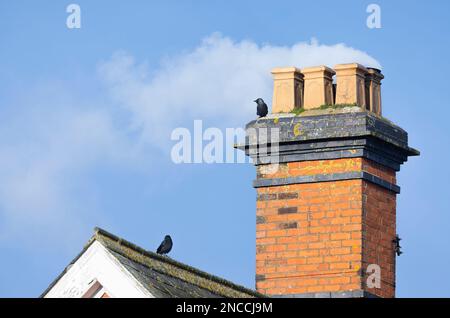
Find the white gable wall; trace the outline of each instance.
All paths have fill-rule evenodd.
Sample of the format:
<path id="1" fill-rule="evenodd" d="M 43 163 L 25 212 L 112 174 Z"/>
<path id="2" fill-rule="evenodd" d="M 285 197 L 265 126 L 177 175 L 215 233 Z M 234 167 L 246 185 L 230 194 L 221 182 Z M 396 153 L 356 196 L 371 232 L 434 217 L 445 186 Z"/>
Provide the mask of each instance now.
<path id="1" fill-rule="evenodd" d="M 89 297 L 91 290 L 100 284 L 105 292 L 111 297 L 126 298 L 140 298 L 153 297 L 123 266 L 101 243 L 95 240 L 91 245 L 65 273 L 44 297 L 47 298 L 74 298 Z"/>

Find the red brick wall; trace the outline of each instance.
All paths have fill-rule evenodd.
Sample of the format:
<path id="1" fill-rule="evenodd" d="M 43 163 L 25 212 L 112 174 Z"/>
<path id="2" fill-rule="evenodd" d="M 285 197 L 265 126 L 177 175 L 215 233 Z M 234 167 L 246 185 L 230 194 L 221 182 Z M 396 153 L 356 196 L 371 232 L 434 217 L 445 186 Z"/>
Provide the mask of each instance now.
<path id="1" fill-rule="evenodd" d="M 392 241 L 396 234 L 396 197 L 394 193 L 367 182 L 363 182 L 363 209 L 364 213 L 363 224 L 363 231 L 364 235 L 363 244 L 363 268 L 366 268 L 368 264 L 378 264 L 381 268 L 381 289 L 373 288 L 371 289 L 366 286 L 366 290 L 380 297 L 395 297 L 395 254 Z"/>
<path id="2" fill-rule="evenodd" d="M 374 260 L 381 261 L 382 272 L 386 271 L 383 279 L 390 283 L 394 269 L 394 258 L 387 255 L 393 247 L 388 242 L 395 233 L 395 194 L 359 179 L 353 180 L 288 185 L 258 188 L 256 239 L 256 287 L 259 292 L 274 295 L 357 290 L 365 287 L 364 281 L 361 277 L 361 269 Z M 364 170 L 390 182 L 395 182 L 395 172 L 361 158 L 300 162 L 283 164 L 276 173 L 265 174 L 262 166 L 258 166 L 258 178 L 280 178 L 296 176 L 360 171 Z M 380 293 L 370 292 L 384 296 L 392 296 L 392 287 L 389 291 Z M 381 248 L 375 245 L 380 239 L 384 240 Z M 387 222 L 389 230 L 382 229 Z M 363 250 L 368 253 L 363 258 Z M 387 288 L 385 283 L 381 288 Z"/>

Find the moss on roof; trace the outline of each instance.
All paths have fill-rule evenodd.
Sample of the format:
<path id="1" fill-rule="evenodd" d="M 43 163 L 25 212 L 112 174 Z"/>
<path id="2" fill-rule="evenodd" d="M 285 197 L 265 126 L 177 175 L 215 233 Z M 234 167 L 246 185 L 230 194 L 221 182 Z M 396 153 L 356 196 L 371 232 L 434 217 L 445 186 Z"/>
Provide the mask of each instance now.
<path id="1" fill-rule="evenodd" d="M 132 274 L 146 288 L 153 294 L 158 294 L 162 297 L 215 297 L 238 298 L 247 298 L 266 297 L 255 291 L 233 283 L 229 281 L 200 270 L 169 258 L 144 249 L 124 239 L 114 235 L 100 228 L 94 228 L 94 234 L 85 246 L 83 250 L 46 290 L 41 296 L 42 298 L 48 292 L 67 271 L 70 267 L 89 247 L 93 242 L 98 241 L 114 255 Z M 161 286 L 153 286 L 154 283 Z"/>
<path id="2" fill-rule="evenodd" d="M 107 248 L 133 261 L 164 274 L 180 279 L 184 281 L 208 290 L 213 293 L 223 297 L 263 297 L 263 295 L 239 285 L 233 283 L 229 281 L 174 260 L 166 256 L 163 256 L 150 251 L 145 250 L 138 246 L 132 243 L 114 235 L 100 228 L 95 228 L 94 236 L 91 239 L 91 241 L 97 240 Z"/>

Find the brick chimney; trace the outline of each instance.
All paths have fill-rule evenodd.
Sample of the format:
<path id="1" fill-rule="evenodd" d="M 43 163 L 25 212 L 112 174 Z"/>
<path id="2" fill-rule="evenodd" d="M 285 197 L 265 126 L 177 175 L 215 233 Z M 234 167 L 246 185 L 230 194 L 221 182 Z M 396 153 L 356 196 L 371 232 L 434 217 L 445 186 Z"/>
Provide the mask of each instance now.
<path id="1" fill-rule="evenodd" d="M 248 134 L 261 131 L 279 134 L 279 145 L 270 153 L 278 158 L 273 165 L 259 159 L 268 154 L 259 150 L 268 148 L 266 132 L 263 139 L 248 137 L 246 144 L 238 146 L 254 159 L 258 176 L 253 184 L 257 192 L 256 215 L 256 289 L 263 294 L 280 297 L 395 297 L 396 229 L 396 197 L 401 191 L 396 182 L 396 174 L 409 156 L 419 155 L 418 151 L 408 146 L 408 136 L 404 130 L 381 117 L 381 102 L 380 82 L 383 77 L 380 71 L 366 68 L 358 64 L 337 65 L 334 70 L 323 66 L 299 70 L 295 68 L 274 70 L 275 79 L 273 108 L 274 112 L 267 117 L 252 121 L 246 125 Z M 336 72 L 336 97 L 332 96 L 332 76 Z M 291 109 L 303 107 L 303 112 L 286 113 L 288 104 Z M 305 89 L 293 89 L 296 85 Z"/>

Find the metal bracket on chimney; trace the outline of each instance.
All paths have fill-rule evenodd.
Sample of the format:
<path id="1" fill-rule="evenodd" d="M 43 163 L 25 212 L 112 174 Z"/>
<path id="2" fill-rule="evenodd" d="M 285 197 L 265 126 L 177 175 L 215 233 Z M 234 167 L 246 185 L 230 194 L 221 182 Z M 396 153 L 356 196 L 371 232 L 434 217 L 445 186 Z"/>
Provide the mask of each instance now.
<path id="1" fill-rule="evenodd" d="M 401 248 L 400 243 L 401 239 L 398 234 L 397 234 L 394 240 L 392 240 L 392 242 L 394 245 L 394 250 L 397 256 L 399 256 L 404 253 L 401 250 Z"/>

